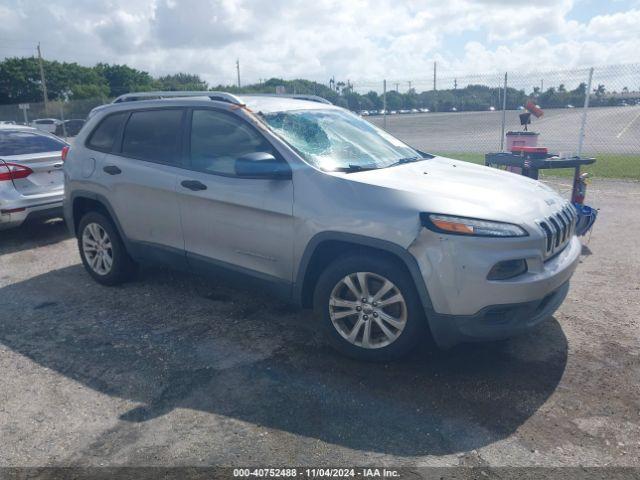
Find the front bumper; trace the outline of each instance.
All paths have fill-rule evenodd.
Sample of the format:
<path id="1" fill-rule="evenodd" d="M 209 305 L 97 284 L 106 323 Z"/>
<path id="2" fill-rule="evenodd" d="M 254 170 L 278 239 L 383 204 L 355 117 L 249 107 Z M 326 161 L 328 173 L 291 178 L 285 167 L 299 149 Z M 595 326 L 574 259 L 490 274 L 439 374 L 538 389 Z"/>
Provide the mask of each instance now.
<path id="1" fill-rule="evenodd" d="M 63 194 L 62 190 L 57 192 L 31 196 L 15 195 L 4 197 L 0 194 L 0 230 L 11 228 L 19 226 L 27 220 L 35 217 L 51 217 L 62 216 Z"/>
<path id="2" fill-rule="evenodd" d="M 550 259 L 543 259 L 543 239 L 534 237 L 507 238 L 503 239 L 454 236 L 437 234 L 424 230 L 409 249 L 418 262 L 431 302 L 427 315 L 434 338 L 440 346 L 449 346 L 462 341 L 485 340 L 504 338 L 527 330 L 551 315 L 560 305 L 566 296 L 570 279 L 578 263 L 582 247 L 578 238 L 574 236 L 563 250 Z M 487 281 L 487 274 L 495 264 L 501 261 L 525 258 L 528 266 L 528 272 L 512 279 L 499 281 Z"/>
<path id="3" fill-rule="evenodd" d="M 444 348 L 463 342 L 489 341 L 507 338 L 524 333 L 534 327 L 553 314 L 559 307 L 567 296 L 569 289 L 569 281 L 540 299 L 520 304 L 496 305 L 486 307 L 475 315 L 463 316 L 432 314 L 429 319 L 432 332 L 437 344 Z"/>

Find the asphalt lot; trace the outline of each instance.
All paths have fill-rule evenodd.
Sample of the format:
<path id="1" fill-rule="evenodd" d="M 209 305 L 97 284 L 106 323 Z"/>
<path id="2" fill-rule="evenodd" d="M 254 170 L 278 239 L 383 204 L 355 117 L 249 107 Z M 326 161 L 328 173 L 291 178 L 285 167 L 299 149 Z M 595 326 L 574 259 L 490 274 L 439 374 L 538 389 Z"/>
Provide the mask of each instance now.
<path id="1" fill-rule="evenodd" d="M 411 145 L 429 152 L 476 152 L 499 151 L 500 145 L 502 111 L 492 112 L 450 112 L 387 116 L 387 130 Z M 640 106 L 612 107 L 589 108 L 585 133 L 584 152 L 591 154 L 603 153 L 622 154 L 637 154 L 640 149 Z M 541 119 L 532 118 L 531 130 L 540 133 L 539 144 L 548 147 L 552 152 L 576 153 L 583 109 L 547 109 Z M 506 111 L 506 131 L 518 131 L 522 129 L 519 123 L 519 111 Z M 378 126 L 383 126 L 383 118 L 379 116 L 365 117 Z"/>
<path id="2" fill-rule="evenodd" d="M 144 268 L 136 281 L 114 289 L 95 284 L 81 266 L 76 246 L 61 222 L 33 225 L 0 234 L 0 466 L 85 465 L 333 465 L 419 466 L 434 465 L 520 466 L 525 465 L 640 466 L 640 221 L 640 183 L 598 180 L 589 186 L 589 203 L 600 208 L 600 216 L 573 281 L 569 297 L 554 317 L 526 336 L 491 344 L 463 345 L 442 353 L 423 349 L 402 362 L 384 365 L 360 363 L 341 357 L 325 345 L 309 312 L 298 312 L 259 293 L 233 290 L 220 283 L 159 268 Z"/>

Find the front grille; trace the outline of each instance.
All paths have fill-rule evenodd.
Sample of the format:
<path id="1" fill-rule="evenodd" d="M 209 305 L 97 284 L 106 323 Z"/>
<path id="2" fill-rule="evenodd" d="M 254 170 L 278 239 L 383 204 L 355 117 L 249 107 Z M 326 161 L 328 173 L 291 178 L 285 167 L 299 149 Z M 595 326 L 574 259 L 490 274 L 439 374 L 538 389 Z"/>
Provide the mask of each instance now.
<path id="1" fill-rule="evenodd" d="M 545 218 L 537 222 L 545 236 L 545 259 L 562 250 L 574 234 L 577 219 L 577 215 L 573 205 L 566 203 L 560 210 Z"/>

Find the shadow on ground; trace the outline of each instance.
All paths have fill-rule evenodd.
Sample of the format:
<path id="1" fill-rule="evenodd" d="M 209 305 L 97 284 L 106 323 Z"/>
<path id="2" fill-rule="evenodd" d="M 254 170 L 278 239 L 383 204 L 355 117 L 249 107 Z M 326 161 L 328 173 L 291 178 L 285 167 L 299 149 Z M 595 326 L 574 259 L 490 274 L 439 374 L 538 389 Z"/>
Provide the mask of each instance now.
<path id="1" fill-rule="evenodd" d="M 5 230 L 0 230 L 0 255 L 23 251 L 60 242 L 71 237 L 65 223 L 62 219 L 57 218 L 46 220 L 37 220 L 29 221 L 18 227 Z"/>
<path id="2" fill-rule="evenodd" d="M 505 438 L 532 416 L 554 391 L 564 371 L 567 358 L 567 341 L 557 321 L 551 318 L 528 336 L 497 343 L 460 346 L 446 352 L 419 351 L 404 361 L 387 365 L 359 363 L 338 355 L 324 345 L 309 314 L 294 311 L 257 294 L 252 295 L 186 275 L 156 269 L 143 271 L 139 280 L 119 288 L 106 288 L 91 282 L 79 264 L 47 273 L 0 289 L 0 299 L 9 299 L 0 328 L 0 342 L 39 364 L 99 392 L 140 402 L 140 406 L 122 414 L 122 421 L 143 422 L 179 408 L 197 409 L 351 448 L 400 455 L 439 455 L 471 450 Z"/>

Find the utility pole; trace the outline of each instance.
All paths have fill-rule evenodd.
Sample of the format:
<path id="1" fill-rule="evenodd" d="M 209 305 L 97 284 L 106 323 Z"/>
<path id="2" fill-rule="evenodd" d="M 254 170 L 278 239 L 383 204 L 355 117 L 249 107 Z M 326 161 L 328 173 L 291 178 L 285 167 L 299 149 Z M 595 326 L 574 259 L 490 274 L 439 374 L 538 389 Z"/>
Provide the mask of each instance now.
<path id="1" fill-rule="evenodd" d="M 48 114 L 48 97 L 46 85 L 45 75 L 44 71 L 42 55 L 41 54 L 40 43 L 38 43 L 37 48 L 40 74 L 43 92 L 45 113 Z"/>
<path id="2" fill-rule="evenodd" d="M 412 82 L 410 81 L 408 81 L 408 87 L 409 93 L 411 92 L 412 84 Z"/>
<path id="3" fill-rule="evenodd" d="M 544 91 L 544 81 L 545 80 L 541 79 L 541 84 L 540 91 L 541 95 Z"/>
<path id="4" fill-rule="evenodd" d="M 241 88 L 240 71 L 239 59 L 238 58 L 236 62 L 237 76 L 237 84 L 238 88 Z"/>
<path id="5" fill-rule="evenodd" d="M 397 81 L 395 84 L 395 91 L 398 92 L 399 92 L 399 84 Z"/>
<path id="6" fill-rule="evenodd" d="M 433 89 L 435 92 L 436 88 L 436 73 L 437 65 L 435 61 L 434 60 L 433 75 Z"/>

